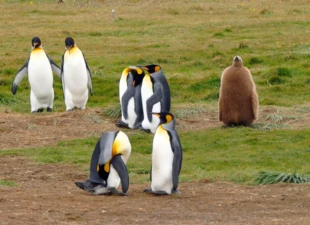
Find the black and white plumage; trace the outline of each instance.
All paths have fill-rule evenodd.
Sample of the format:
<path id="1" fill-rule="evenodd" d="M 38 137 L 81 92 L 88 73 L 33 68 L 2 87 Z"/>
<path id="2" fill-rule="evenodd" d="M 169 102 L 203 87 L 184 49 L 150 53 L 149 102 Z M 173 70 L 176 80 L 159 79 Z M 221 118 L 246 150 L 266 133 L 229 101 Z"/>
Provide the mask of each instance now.
<path id="1" fill-rule="evenodd" d="M 182 164 L 182 147 L 179 136 L 175 128 L 175 122 L 174 115 L 170 113 L 163 112 L 159 113 L 153 113 L 153 115 L 159 117 L 160 121 L 160 124 L 156 130 L 153 141 L 152 156 L 151 177 L 151 188 L 144 191 L 147 192 L 162 195 L 178 193 L 179 174 L 181 170 Z"/>
<path id="2" fill-rule="evenodd" d="M 57 74 L 60 79 L 60 68 L 56 64 L 45 52 L 42 47 L 40 38 L 35 36 L 32 40 L 32 50 L 30 55 L 26 62 L 22 67 L 17 73 L 14 79 L 11 90 L 14 95 L 16 94 L 18 86 L 24 77 L 28 74 L 28 80 L 31 88 L 30 97 L 31 108 L 31 112 L 35 113 L 37 112 L 41 112 L 45 109 L 48 111 L 52 111 L 53 107 L 54 96 L 53 81 L 53 72 Z"/>
<path id="3" fill-rule="evenodd" d="M 144 75 L 144 71 L 137 67 L 134 66 L 124 69 L 121 78 L 119 82 L 119 96 L 121 108 L 122 115 L 121 120 L 116 123 L 116 126 L 126 128 L 135 129 L 140 127 L 143 120 L 143 113 L 141 93 L 141 86 Z"/>
<path id="4" fill-rule="evenodd" d="M 143 115 L 143 120 L 141 125 L 143 130 L 148 131 L 154 133 L 158 126 L 160 122 L 158 117 L 151 114 L 154 112 L 170 112 L 171 101 L 170 88 L 166 78 L 161 67 L 157 65 L 152 64 L 147 66 L 139 66 L 145 70 L 145 75 L 142 82 L 141 91 L 143 111 L 144 117 Z"/>
<path id="5" fill-rule="evenodd" d="M 81 50 L 77 47 L 73 38 L 68 36 L 65 40 L 66 49 L 62 57 L 61 76 L 64 95 L 67 112 L 74 109 L 85 109 L 88 98 L 88 93 L 93 94 L 92 85 L 92 76 L 84 55 Z"/>
<path id="6" fill-rule="evenodd" d="M 128 190 L 129 186 L 129 177 L 127 169 L 126 164 L 129 158 L 131 151 L 131 145 L 129 140 L 126 134 L 121 131 L 114 132 L 105 132 L 102 136 L 97 143 L 92 155 L 91 159 L 90 168 L 90 174 L 88 179 L 82 182 L 74 182 L 77 186 L 87 192 L 95 195 L 108 194 L 114 194 L 125 195 Z M 117 189 L 120 184 L 121 181 L 122 187 L 122 192 L 118 191 Z"/>

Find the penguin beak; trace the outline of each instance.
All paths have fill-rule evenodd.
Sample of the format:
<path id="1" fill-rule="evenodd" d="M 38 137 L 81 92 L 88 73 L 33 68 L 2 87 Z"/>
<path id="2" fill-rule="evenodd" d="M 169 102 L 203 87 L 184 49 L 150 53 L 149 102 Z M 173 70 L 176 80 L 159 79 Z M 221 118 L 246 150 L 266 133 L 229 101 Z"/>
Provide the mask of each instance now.
<path id="1" fill-rule="evenodd" d="M 36 42 L 34 42 L 33 45 L 35 47 L 39 44 Z"/>

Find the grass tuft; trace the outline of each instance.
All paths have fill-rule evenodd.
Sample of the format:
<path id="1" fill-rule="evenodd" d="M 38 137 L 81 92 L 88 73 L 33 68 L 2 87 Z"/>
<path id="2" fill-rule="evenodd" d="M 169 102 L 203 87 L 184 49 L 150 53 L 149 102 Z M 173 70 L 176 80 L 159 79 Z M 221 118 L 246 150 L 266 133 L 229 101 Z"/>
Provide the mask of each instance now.
<path id="1" fill-rule="evenodd" d="M 116 118 L 121 117 L 121 106 L 119 105 L 113 105 L 115 106 L 111 106 L 107 108 L 104 112 L 105 115 L 111 118 Z"/>
<path id="2" fill-rule="evenodd" d="M 284 118 L 280 115 L 278 114 L 275 114 L 267 116 L 266 121 L 274 122 L 275 123 L 279 123 L 283 122 Z"/>
<path id="3" fill-rule="evenodd" d="M 289 183 L 297 183 L 295 184 L 301 183 L 305 183 L 310 181 L 310 175 L 304 175 L 296 173 L 285 173 L 275 172 L 261 171 L 254 177 L 253 182 L 256 184 L 262 185 L 269 184 L 282 183 L 280 182 Z"/>

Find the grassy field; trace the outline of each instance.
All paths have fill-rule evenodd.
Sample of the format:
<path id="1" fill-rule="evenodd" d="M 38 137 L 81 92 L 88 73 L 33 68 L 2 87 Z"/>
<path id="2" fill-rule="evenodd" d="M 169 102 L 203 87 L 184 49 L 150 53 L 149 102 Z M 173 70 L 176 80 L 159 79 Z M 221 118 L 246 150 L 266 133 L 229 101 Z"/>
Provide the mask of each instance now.
<path id="1" fill-rule="evenodd" d="M 57 0 L 28 1 L 24 0 L 1 0 L 0 5 L 1 9 L 0 58 L 0 112 L 30 113 L 29 84 L 25 77 L 14 97 L 10 90 L 14 76 L 29 56 L 32 36 L 39 36 L 47 53 L 59 66 L 64 49 L 64 41 L 67 36 L 72 36 L 86 57 L 93 76 L 94 95 L 89 98 L 87 108 L 117 109 L 119 105 L 118 92 L 118 82 L 123 69 L 131 65 L 161 64 L 170 85 L 172 96 L 172 110 L 180 117 L 185 115 L 196 117 L 204 113 L 207 107 L 216 109 L 219 91 L 221 72 L 231 64 L 234 55 L 242 56 L 245 66 L 251 70 L 256 85 L 261 107 L 284 107 L 289 110 L 293 107 L 309 112 L 310 61 L 309 24 L 310 6 L 306 0 L 286 1 L 244 1 L 240 0 L 228 1 L 187 0 L 174 1 L 104 0 L 90 1 L 64 0 L 65 4 L 57 4 Z M 282 129 L 278 127 L 263 129 L 238 127 L 229 129 L 218 129 L 212 128 L 199 131 L 179 131 L 184 153 L 184 159 L 180 180 L 185 181 L 205 179 L 229 181 L 241 183 L 250 183 L 259 171 L 269 171 L 293 173 L 310 174 L 310 145 L 308 141 L 310 134 L 309 129 Z M 90 156 L 98 137 L 61 142 L 55 147 L 47 148 L 0 151 L 0 155 L 24 155 L 40 163 L 71 163 L 81 165 L 86 175 Z M 127 131 L 134 149 L 128 164 L 132 182 L 145 182 L 149 175 L 152 136 L 138 131 Z M 54 111 L 63 112 L 65 108 L 60 80 L 55 76 L 55 92 Z M 11 185 L 11 181 L 1 181 L 0 185 Z M 116 10 L 113 20 L 111 10 Z"/>

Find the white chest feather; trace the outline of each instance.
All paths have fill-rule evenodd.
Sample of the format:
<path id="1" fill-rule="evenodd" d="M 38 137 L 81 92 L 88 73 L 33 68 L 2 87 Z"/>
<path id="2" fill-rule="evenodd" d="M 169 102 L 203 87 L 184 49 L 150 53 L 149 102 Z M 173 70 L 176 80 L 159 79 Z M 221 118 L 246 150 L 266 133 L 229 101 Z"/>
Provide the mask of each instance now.
<path id="1" fill-rule="evenodd" d="M 148 119 L 147 112 L 147 100 L 154 94 L 153 89 L 153 85 L 151 81 L 151 77 L 149 75 L 145 75 L 144 79 L 143 80 L 141 90 L 142 98 L 142 102 L 144 117 L 144 119 L 142 123 L 142 127 L 145 129 L 150 129 L 152 133 L 154 133 L 158 126 L 160 121 L 158 117 L 152 115 L 152 121 L 151 123 Z M 154 104 L 152 108 L 152 112 L 161 112 L 161 107 L 159 102 L 155 104 Z"/>
<path id="2" fill-rule="evenodd" d="M 75 90 L 80 91 L 86 91 L 87 89 L 88 76 L 85 61 L 82 52 L 76 47 L 70 50 L 67 50 L 64 56 L 64 77 L 65 87 L 71 91 L 71 92 Z"/>
<path id="3" fill-rule="evenodd" d="M 50 63 L 45 53 L 42 49 L 35 49 L 31 53 L 28 65 L 28 79 L 31 86 L 31 88 L 40 89 L 44 89 L 48 87 L 52 87 L 53 81 L 53 75 Z"/>
<path id="4" fill-rule="evenodd" d="M 172 167 L 174 154 L 173 153 L 171 147 L 169 136 L 165 130 L 160 126 L 156 131 L 153 142 L 152 159 L 152 182 L 151 186 L 153 191 L 165 191 L 170 194 L 173 186 L 172 179 Z"/>

